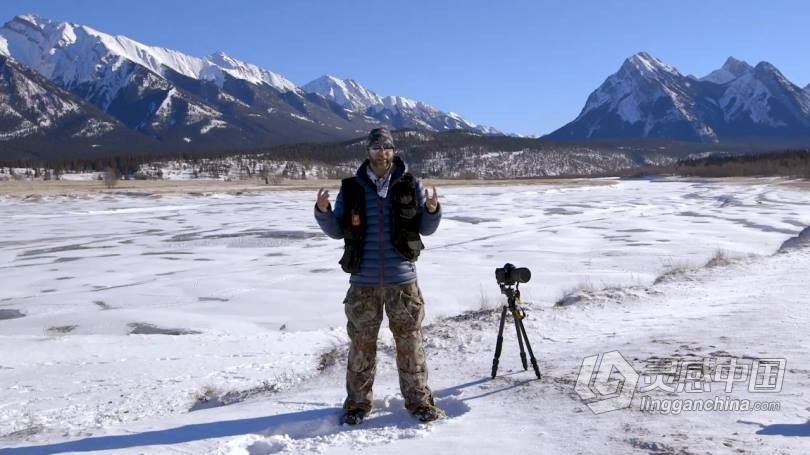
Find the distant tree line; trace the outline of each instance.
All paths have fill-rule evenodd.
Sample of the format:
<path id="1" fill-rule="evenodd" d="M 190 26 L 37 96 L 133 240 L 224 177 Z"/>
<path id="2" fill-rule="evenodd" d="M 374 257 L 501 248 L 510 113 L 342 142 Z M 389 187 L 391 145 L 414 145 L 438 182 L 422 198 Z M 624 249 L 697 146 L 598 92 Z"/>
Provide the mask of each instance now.
<path id="1" fill-rule="evenodd" d="M 194 163 L 204 160 L 222 160 L 236 156 L 283 161 L 294 161 L 306 165 L 315 162 L 334 164 L 347 161 L 358 157 L 358 152 L 344 144 L 329 143 L 325 144 L 312 143 L 277 146 L 270 148 L 191 152 L 166 152 L 154 154 L 131 154 L 119 155 L 111 154 L 105 157 L 55 159 L 49 160 L 30 158 L 24 159 L 0 160 L 0 167 L 42 169 L 53 169 L 56 174 L 68 172 L 103 172 L 110 168 L 115 169 L 118 174 L 125 177 L 133 175 L 142 164 L 158 162 L 179 161 Z"/>
<path id="2" fill-rule="evenodd" d="M 720 155 L 694 159 L 681 160 L 673 164 L 625 171 L 623 175 L 631 176 L 672 174 L 684 176 L 707 177 L 738 177 L 781 176 L 799 178 L 810 178 L 810 150 L 788 150 L 777 152 L 734 155 Z"/>
<path id="3" fill-rule="evenodd" d="M 79 172 L 105 172 L 113 168 L 118 175 L 130 175 L 137 171 L 139 165 L 150 160 L 142 156 L 129 155 L 131 156 L 111 156 L 104 158 L 92 158 L 94 159 L 81 158 L 58 160 L 25 159 L 7 160 L 0 160 L 0 167 L 17 168 L 27 168 L 34 169 L 35 174 L 39 172 L 39 169 L 46 169 L 51 170 L 56 178 L 62 174 L 68 172 L 72 173 Z"/>
<path id="4" fill-rule="evenodd" d="M 110 154 L 106 156 L 86 158 L 52 159 L 48 160 L 35 158 L 6 160 L 0 159 L 0 167 L 35 168 L 49 168 L 69 172 L 101 172 L 112 166 L 123 176 L 131 175 L 142 164 L 151 162 L 184 161 L 190 162 L 201 159 L 222 159 L 235 156 L 250 156 L 259 159 L 285 160 L 298 162 L 305 165 L 315 162 L 326 164 L 336 164 L 363 159 L 365 155 L 365 147 L 364 136 L 347 141 L 324 143 L 302 143 L 247 149 L 212 151 L 198 151 Z M 483 136 L 459 130 L 437 133 L 414 130 L 395 130 L 397 148 L 400 153 L 407 154 L 412 159 L 418 159 L 436 152 L 456 151 L 465 148 L 505 151 L 516 151 L 526 149 L 541 149 L 546 146 L 544 141 L 539 139 L 504 136 Z"/>
<path id="5" fill-rule="evenodd" d="M 710 177 L 733 176 L 792 176 L 808 178 L 808 150 L 792 150 L 765 153 L 761 146 L 749 148 L 730 144 L 712 145 L 678 143 L 670 141 L 631 140 L 572 143 L 550 142 L 544 139 L 503 136 L 486 136 L 458 130 L 439 133 L 407 129 L 394 132 L 398 153 L 408 161 L 413 171 L 423 176 L 447 177 L 448 163 L 468 163 L 474 168 L 486 165 L 482 157 L 485 153 L 528 151 L 538 156 L 548 153 L 561 157 L 595 153 L 606 157 L 616 154 L 630 157 L 632 169 L 627 166 L 603 166 L 601 171 L 585 167 L 589 176 L 623 176 L 672 174 Z M 303 178 L 305 170 L 317 165 L 336 168 L 325 173 L 333 178 L 343 176 L 347 163 L 358 163 L 365 158 L 365 141 L 363 136 L 352 140 L 326 143 L 302 143 L 250 149 L 211 151 L 111 154 L 105 157 L 58 159 L 54 160 L 31 159 L 0 160 L 0 167 L 18 168 L 50 170 L 48 177 L 58 178 L 64 172 L 115 172 L 119 177 L 132 178 L 143 165 L 176 161 L 184 162 L 212 177 L 224 173 L 220 163 L 228 159 L 237 158 L 240 176 L 257 177 L 269 181 L 270 177 L 265 169 L 256 164 L 262 161 L 287 161 L 296 164 L 295 169 L 284 169 L 284 178 Z M 668 161 L 696 153 L 721 153 L 698 159 L 684 159 L 664 166 L 650 166 L 643 163 Z M 456 169 L 456 176 L 475 177 L 462 169 Z M 557 173 L 557 175 L 584 175 Z M 730 155 L 735 150 L 741 154 Z"/>

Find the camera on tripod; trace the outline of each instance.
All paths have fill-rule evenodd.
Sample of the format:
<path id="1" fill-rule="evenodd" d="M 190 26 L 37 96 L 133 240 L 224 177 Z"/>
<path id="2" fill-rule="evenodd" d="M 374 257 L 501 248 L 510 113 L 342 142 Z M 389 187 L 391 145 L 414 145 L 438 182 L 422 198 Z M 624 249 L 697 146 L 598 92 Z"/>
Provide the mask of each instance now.
<path id="1" fill-rule="evenodd" d="M 503 267 L 495 269 L 495 276 L 502 293 L 507 297 L 507 304 L 502 308 L 498 334 L 492 366 L 491 377 L 496 378 L 503 342 L 503 334 L 507 313 L 511 313 L 515 325 L 521 360 L 524 371 L 528 369 L 528 364 L 524 344 L 528 352 L 532 367 L 537 378 L 541 379 L 541 374 L 528 337 L 523 321 L 526 315 L 525 311 L 521 307 L 519 284 L 528 282 L 532 276 L 529 269 L 524 267 L 518 268 L 507 262 Z"/>
<path id="2" fill-rule="evenodd" d="M 525 283 L 529 281 L 531 277 L 531 273 L 529 269 L 524 267 L 516 268 L 512 263 L 507 263 L 501 268 L 496 268 L 495 271 L 496 280 L 500 286 L 510 286 L 519 283 Z"/>

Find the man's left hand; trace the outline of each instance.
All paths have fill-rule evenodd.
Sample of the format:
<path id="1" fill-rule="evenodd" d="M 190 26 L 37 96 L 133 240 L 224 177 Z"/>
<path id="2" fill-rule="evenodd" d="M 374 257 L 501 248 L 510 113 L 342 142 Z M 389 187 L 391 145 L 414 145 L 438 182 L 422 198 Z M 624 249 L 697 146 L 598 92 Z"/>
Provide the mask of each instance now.
<path id="1" fill-rule="evenodd" d="M 429 193 L 428 189 L 425 189 L 425 208 L 427 212 L 431 214 L 435 213 L 438 207 L 438 195 L 435 186 L 431 187 L 433 191 L 433 195 L 429 197 Z"/>

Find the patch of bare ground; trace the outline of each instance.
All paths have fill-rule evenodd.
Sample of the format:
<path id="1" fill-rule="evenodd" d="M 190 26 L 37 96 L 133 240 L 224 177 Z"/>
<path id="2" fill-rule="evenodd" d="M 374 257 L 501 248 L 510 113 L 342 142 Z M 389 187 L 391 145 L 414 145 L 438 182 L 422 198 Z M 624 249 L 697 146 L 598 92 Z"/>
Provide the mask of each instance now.
<path id="1" fill-rule="evenodd" d="M 344 344 L 333 344 L 333 345 L 321 352 L 318 359 L 317 371 L 323 372 L 333 367 L 347 358 L 348 345 Z"/>
<path id="2" fill-rule="evenodd" d="M 254 387 L 238 390 L 224 391 L 211 386 L 204 387 L 201 391 L 196 394 L 194 404 L 189 408 L 189 412 L 205 409 L 224 406 L 244 401 L 249 398 L 260 395 L 272 394 L 280 391 L 280 386 L 276 383 L 266 380 Z"/>
<path id="3" fill-rule="evenodd" d="M 47 333 L 50 335 L 62 335 L 70 333 L 78 327 L 77 325 L 65 325 L 63 326 L 52 326 L 47 329 Z"/>
<path id="4" fill-rule="evenodd" d="M 810 226 L 805 228 L 796 236 L 790 238 L 783 243 L 780 247 L 777 253 L 783 253 L 791 250 L 803 248 L 810 247 Z"/>
<path id="5" fill-rule="evenodd" d="M 618 286 L 609 286 L 597 288 L 587 281 L 565 290 L 555 303 L 555 307 L 565 307 L 574 305 L 600 303 L 620 303 L 656 293 L 655 286 L 664 283 L 676 281 L 685 281 L 694 280 L 697 272 L 704 269 L 709 269 L 729 266 L 752 256 L 732 256 L 724 250 L 718 249 L 704 265 L 698 266 L 685 263 L 672 263 L 667 266 L 664 272 L 657 277 L 651 286 L 634 285 Z"/>
<path id="6" fill-rule="evenodd" d="M 678 263 L 672 264 L 660 275 L 654 281 L 654 285 L 677 280 L 690 280 L 692 275 L 699 270 L 712 268 L 729 266 L 746 258 L 751 256 L 732 256 L 724 250 L 718 248 L 711 257 L 703 266 L 697 266 L 686 263 Z"/>
<path id="7" fill-rule="evenodd" d="M 629 445 L 638 450 L 647 453 L 657 455 L 690 455 L 695 453 L 687 450 L 683 447 L 680 448 L 672 446 L 660 441 L 650 441 L 638 438 L 632 437 L 626 440 Z"/>
<path id="8" fill-rule="evenodd" d="M 0 434 L 0 439 L 15 440 L 15 439 L 22 440 L 41 433 L 45 430 L 45 426 L 39 417 L 33 414 L 31 410 L 26 410 L 20 418 L 15 423 L 16 430 L 6 434 Z"/>
<path id="9" fill-rule="evenodd" d="M 638 297 L 652 293 L 651 289 L 636 285 L 619 286 L 615 285 L 597 289 L 591 283 L 582 283 L 571 288 L 564 290 L 555 303 L 555 307 L 565 307 L 574 305 L 594 303 L 621 303 L 625 301 L 640 298 Z"/>
<path id="10" fill-rule="evenodd" d="M 13 319 L 25 317 L 24 313 L 17 309 L 0 309 L 0 320 Z"/>
<path id="11" fill-rule="evenodd" d="M 147 323 L 131 323 L 127 325 L 131 329 L 129 333 L 131 335 L 173 335 L 171 336 L 189 335 L 202 334 L 199 331 L 179 328 L 163 328 Z"/>
<path id="12" fill-rule="evenodd" d="M 732 264 L 735 260 L 735 258 L 730 257 L 728 253 L 722 249 L 718 249 L 710 259 L 706 262 L 705 267 L 710 268 L 725 266 Z"/>
<path id="13" fill-rule="evenodd" d="M 810 180 L 804 179 L 799 179 L 795 180 L 791 180 L 780 183 L 782 185 L 790 187 L 794 189 L 806 191 L 810 191 Z"/>

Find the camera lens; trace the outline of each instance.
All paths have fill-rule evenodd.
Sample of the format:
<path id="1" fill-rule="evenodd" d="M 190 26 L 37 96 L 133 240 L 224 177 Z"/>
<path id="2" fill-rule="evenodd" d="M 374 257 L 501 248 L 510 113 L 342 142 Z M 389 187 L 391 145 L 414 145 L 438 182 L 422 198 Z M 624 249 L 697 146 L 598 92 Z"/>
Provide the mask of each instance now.
<path id="1" fill-rule="evenodd" d="M 528 268 L 522 267 L 524 268 L 515 268 L 512 272 L 512 277 L 514 282 L 525 283 L 529 281 L 531 277 L 531 273 Z"/>

